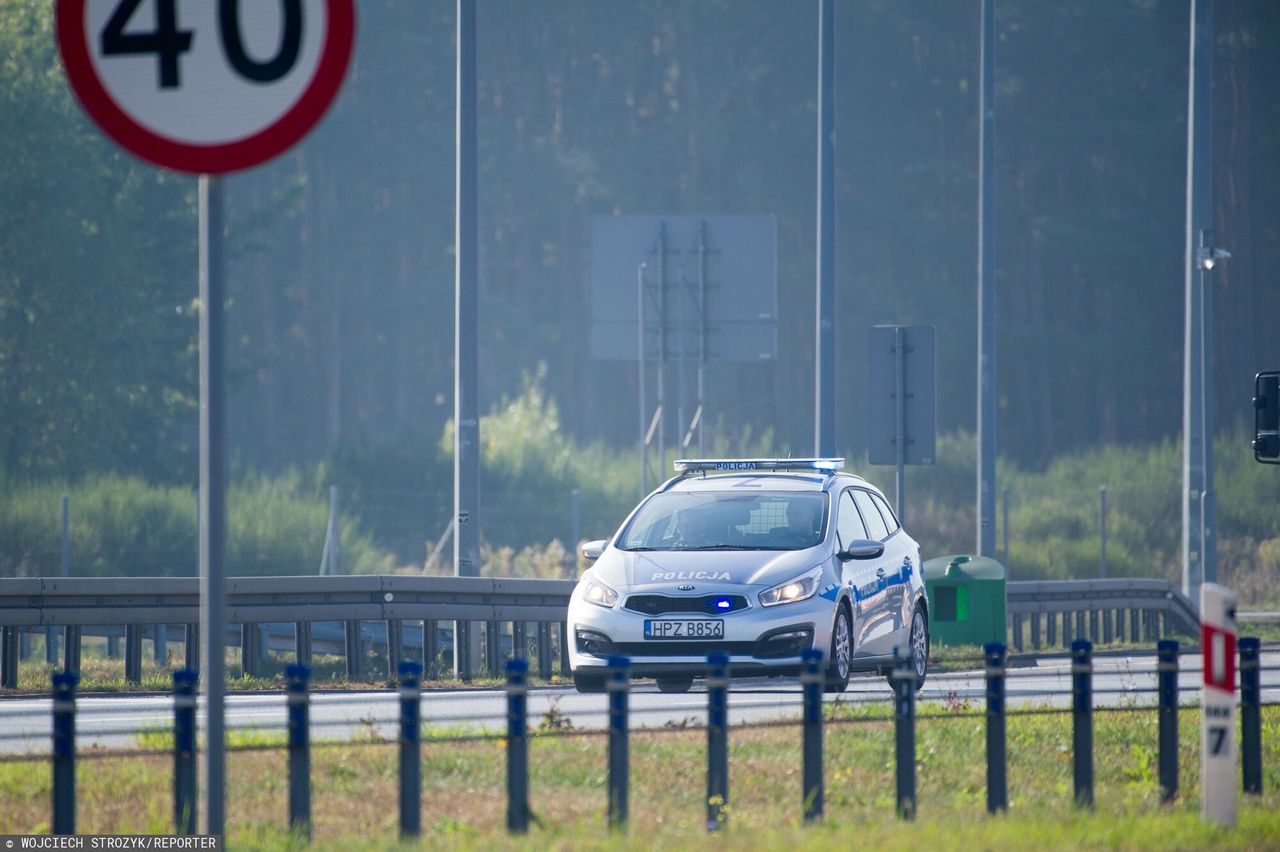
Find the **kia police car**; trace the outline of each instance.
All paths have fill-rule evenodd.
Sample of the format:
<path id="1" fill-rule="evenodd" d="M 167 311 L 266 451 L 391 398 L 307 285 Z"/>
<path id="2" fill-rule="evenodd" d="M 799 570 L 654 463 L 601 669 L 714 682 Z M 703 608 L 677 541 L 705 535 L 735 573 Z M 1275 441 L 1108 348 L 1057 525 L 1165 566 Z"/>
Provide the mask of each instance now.
<path id="1" fill-rule="evenodd" d="M 655 678 L 662 691 L 683 692 L 705 671 L 708 652 L 727 652 L 735 676 L 797 674 L 806 648 L 823 651 L 827 691 L 843 691 L 852 671 L 883 671 L 891 666 L 895 647 L 913 650 L 917 685 L 925 679 L 929 649 L 928 608 L 918 544 L 901 527 L 881 491 L 859 477 L 842 472 L 844 459 L 677 460 L 675 476 L 639 503 L 611 540 L 585 543 L 583 555 L 594 562 L 579 580 L 568 607 L 571 669 L 579 692 L 603 691 L 608 657 L 622 654 L 630 659 L 632 676 Z"/>

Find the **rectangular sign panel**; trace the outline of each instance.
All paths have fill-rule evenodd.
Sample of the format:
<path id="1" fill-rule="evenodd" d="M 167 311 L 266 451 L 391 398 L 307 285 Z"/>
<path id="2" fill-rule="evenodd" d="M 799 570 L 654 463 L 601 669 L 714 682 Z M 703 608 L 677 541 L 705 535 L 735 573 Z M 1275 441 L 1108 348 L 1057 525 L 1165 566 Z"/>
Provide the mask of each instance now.
<path id="1" fill-rule="evenodd" d="M 897 329 L 903 329 L 904 348 L 902 364 L 905 404 L 903 429 L 905 436 L 905 464 L 934 464 L 936 442 L 936 331 L 933 325 L 877 325 L 870 328 L 868 417 L 869 463 L 874 464 L 896 464 L 898 362 Z"/>

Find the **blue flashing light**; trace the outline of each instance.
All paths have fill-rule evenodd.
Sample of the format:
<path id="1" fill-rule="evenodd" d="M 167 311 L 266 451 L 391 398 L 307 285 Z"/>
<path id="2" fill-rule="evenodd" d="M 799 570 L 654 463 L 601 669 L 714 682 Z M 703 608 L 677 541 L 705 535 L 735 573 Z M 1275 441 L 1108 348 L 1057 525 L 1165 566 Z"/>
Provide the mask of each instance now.
<path id="1" fill-rule="evenodd" d="M 846 461 L 842 458 L 803 458 L 799 459 L 683 459 L 674 461 L 674 467 L 677 473 L 685 474 L 698 472 L 786 471 L 793 470 L 803 470 L 830 473 L 843 469 Z"/>

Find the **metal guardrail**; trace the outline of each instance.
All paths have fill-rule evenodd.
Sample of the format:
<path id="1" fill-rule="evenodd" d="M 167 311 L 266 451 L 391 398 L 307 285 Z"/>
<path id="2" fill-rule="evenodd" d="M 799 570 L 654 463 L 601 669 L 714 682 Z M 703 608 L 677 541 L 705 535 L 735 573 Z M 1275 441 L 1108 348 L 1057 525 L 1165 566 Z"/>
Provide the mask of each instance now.
<path id="1" fill-rule="evenodd" d="M 227 582 L 227 621 L 242 626 L 240 638 L 244 671 L 255 673 L 266 645 L 278 649 L 287 642 L 290 623 L 298 659 L 311 659 L 313 622 L 342 622 L 349 677 L 359 676 L 363 649 L 375 643 L 386 649 L 390 672 L 410 649 L 430 664 L 440 647 L 435 622 L 484 622 L 487 671 L 499 674 L 507 641 L 516 648 L 524 643 L 524 624 L 538 623 L 539 673 L 550 677 L 551 629 L 558 629 L 562 672 L 567 672 L 564 618 L 575 580 L 377 575 L 230 578 Z M 61 627 L 67 642 L 66 669 L 78 670 L 79 639 L 84 628 L 125 626 L 126 677 L 131 681 L 140 677 L 142 625 L 187 625 L 184 638 L 188 665 L 199 660 L 194 625 L 199 619 L 198 578 L 0 578 L 0 622 L 3 671 L 0 686 L 15 684 L 20 629 Z M 1199 635 L 1199 621 L 1195 608 L 1170 581 L 1155 579 L 1100 579 L 1065 581 L 1017 581 L 1006 584 L 1012 647 L 1021 651 L 1027 638 L 1036 649 L 1043 644 L 1069 646 L 1074 637 L 1106 642 L 1129 635 L 1133 641 L 1152 640 L 1172 630 Z M 386 632 L 371 638 L 369 621 L 386 623 Z"/>

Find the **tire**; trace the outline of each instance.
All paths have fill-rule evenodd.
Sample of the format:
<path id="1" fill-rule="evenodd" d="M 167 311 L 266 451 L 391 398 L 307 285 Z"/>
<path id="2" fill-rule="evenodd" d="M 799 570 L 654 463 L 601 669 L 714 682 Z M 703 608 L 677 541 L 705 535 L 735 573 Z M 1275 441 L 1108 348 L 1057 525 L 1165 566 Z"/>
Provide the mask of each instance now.
<path id="1" fill-rule="evenodd" d="M 852 649 L 853 645 L 851 621 L 848 608 L 841 604 L 837 610 L 836 620 L 833 625 L 831 644 L 829 651 L 829 662 L 824 682 L 824 693 L 839 693 L 845 691 L 849 682 L 852 665 Z"/>
<path id="2" fill-rule="evenodd" d="M 605 692 L 605 675 L 578 671 L 573 671 L 573 679 L 575 687 L 579 693 L 601 693 Z"/>
<path id="3" fill-rule="evenodd" d="M 930 646 L 930 639 L 927 616 L 923 608 L 917 605 L 913 611 L 908 639 L 908 643 L 914 652 L 913 659 L 915 668 L 914 677 L 914 685 L 917 692 L 921 690 L 926 679 Z M 891 689 L 895 689 L 895 681 L 891 669 L 887 678 Z"/>
<path id="4" fill-rule="evenodd" d="M 693 676 L 673 676 L 669 677 L 662 677 L 656 678 L 656 683 L 660 692 L 665 693 L 687 693 L 691 688 L 693 681 Z"/>

